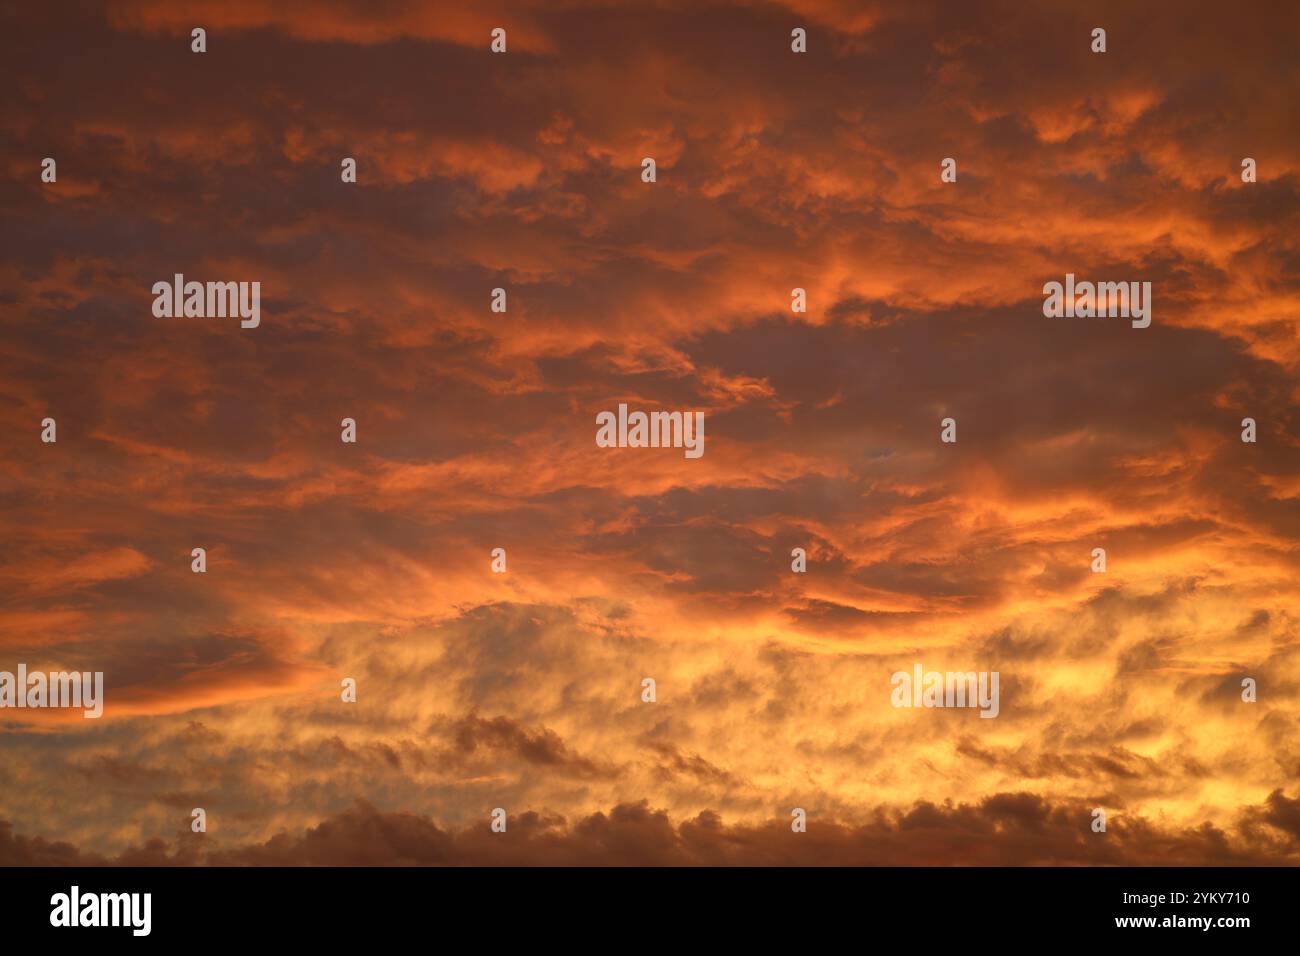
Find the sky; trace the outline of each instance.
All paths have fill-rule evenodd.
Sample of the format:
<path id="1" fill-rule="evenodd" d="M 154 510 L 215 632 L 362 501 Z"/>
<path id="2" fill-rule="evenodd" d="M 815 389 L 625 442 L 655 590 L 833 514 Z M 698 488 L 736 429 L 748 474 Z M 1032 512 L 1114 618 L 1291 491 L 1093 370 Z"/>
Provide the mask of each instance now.
<path id="1" fill-rule="evenodd" d="M 1300 65 L 1300 8 L 1254 3 L 683 2 L 275 3 L 129 1 L 26 6 L 0 15 L 0 57 L 8 91 L 0 130 L 0 669 L 102 671 L 105 712 L 0 709 L 0 863 L 908 865 L 1294 864 L 1300 862 Z M 617 407 L 704 413 L 705 450 L 597 447 L 595 417 Z M 1000 673 L 1000 711 L 893 707 L 891 674 L 924 670 Z M 1044 283 L 1079 280 L 1151 282 L 1151 322 L 1043 315 Z M 154 315 L 154 282 L 260 281 L 262 321 Z"/>

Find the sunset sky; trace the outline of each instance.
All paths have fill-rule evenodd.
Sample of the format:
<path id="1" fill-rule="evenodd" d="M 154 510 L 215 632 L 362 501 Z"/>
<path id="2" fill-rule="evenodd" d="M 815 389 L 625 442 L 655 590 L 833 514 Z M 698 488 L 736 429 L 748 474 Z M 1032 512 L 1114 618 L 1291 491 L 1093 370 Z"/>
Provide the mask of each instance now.
<path id="1" fill-rule="evenodd" d="M 1293 4 L 547 0 L 463 2 L 123 2 L 24 5 L 0 15 L 0 190 L 0 669 L 103 671 L 106 713 L 0 709 L 0 863 L 1300 864 L 1300 7 Z M 705 412 L 705 452 L 596 447 L 596 414 L 619 407 Z M 1044 318 L 1043 285 L 1072 273 L 1087 280 L 1152 282 L 1151 327 L 1116 318 Z M 1000 672 L 1001 712 L 891 707 L 891 673 L 925 669 Z M 154 317 L 152 285 L 177 273 L 202 281 L 261 281 L 261 320 Z M 808 312 L 791 313 L 792 288 L 807 289 Z M 493 27 L 507 30 L 508 52 L 489 51 Z M 957 183 L 939 181 L 943 158 L 957 159 Z M 340 442 L 341 419 L 356 419 L 357 443 Z M 207 53 L 191 53 L 192 28 L 207 30 Z M 944 417 L 957 420 L 957 443 L 939 441 Z M 191 573 L 194 547 L 207 548 L 207 573 Z M 807 30 L 807 54 L 790 51 L 793 28 Z M 356 158 L 357 183 L 341 182 L 342 158 Z M 508 312 L 489 310 L 495 287 L 508 290 Z M 1107 53 L 1090 52 L 1093 28 L 1107 30 Z M 791 572 L 794 547 L 807 549 L 807 574 Z M 1243 417 L 1258 421 L 1258 442 L 1241 441 Z"/>

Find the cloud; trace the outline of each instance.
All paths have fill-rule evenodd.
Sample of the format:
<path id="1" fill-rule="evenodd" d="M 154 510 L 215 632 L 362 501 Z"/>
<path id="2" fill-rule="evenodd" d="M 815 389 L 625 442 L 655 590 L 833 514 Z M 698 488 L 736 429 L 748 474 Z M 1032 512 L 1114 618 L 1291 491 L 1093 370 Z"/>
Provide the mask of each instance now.
<path id="1" fill-rule="evenodd" d="M 1298 851 L 1293 822 L 1278 819 L 1289 801 L 1279 792 L 1270 795 L 1265 821 L 1273 829 L 1249 829 L 1247 845 L 1234 847 L 1226 834 L 1209 825 L 1181 830 L 1160 827 L 1140 818 L 1109 819 L 1104 835 L 1079 826 L 1079 819 L 1092 820 L 1087 808 L 1050 805 L 1033 793 L 993 794 L 977 804 L 939 805 L 922 800 L 902 813 L 880 813 L 871 822 L 855 825 L 809 818 L 807 833 L 792 833 L 788 824 L 729 825 L 710 810 L 676 823 L 646 801 L 619 805 L 574 821 L 529 811 L 508 821 L 505 833 L 492 833 L 486 824 L 449 831 L 428 818 L 409 813 L 383 813 L 363 800 L 297 835 L 279 834 L 260 844 L 219 850 L 201 839 L 171 848 L 160 841 L 126 851 L 114 859 L 83 855 L 76 847 L 15 836 L 9 823 L 0 821 L 0 865 L 437 866 L 489 865 L 536 866 L 673 866 L 696 865 L 863 866 L 886 865 L 941 866 L 960 859 L 984 865 L 1086 863 L 1097 865 L 1148 865 L 1156 858 L 1164 865 L 1283 865 L 1294 862 Z"/>
<path id="2" fill-rule="evenodd" d="M 108 694 L 102 721 L 1 714 L 0 813 L 27 835 L 5 837 L 11 858 L 186 861 L 223 853 L 254 859 L 775 861 L 1120 862 L 1165 849 L 1176 860 L 1287 860 L 1300 751 L 1296 599 L 1300 551 L 1295 124 L 1289 124 L 1296 11 L 1249 17 L 1211 5 L 1102 6 L 1111 51 L 1088 52 L 1091 26 L 1067 5 L 771 3 L 524 3 L 444 12 L 419 3 L 327 3 L 310 19 L 268 3 L 132 3 L 19 10 L 0 45 L 16 81 L 5 115 L 0 348 L 0 665 L 103 670 Z M 889 707 L 889 674 L 921 662 L 927 669 L 1000 670 L 1000 718 Z M 705 457 L 594 446 L 594 415 L 621 403 L 706 413 Z M 151 285 L 175 275 L 263 282 L 263 325 L 151 316 Z M 1153 324 L 1043 318 L 1041 286 L 1064 276 L 1153 282 Z M 194 805 L 212 810 L 212 842 L 176 842 Z M 511 808 L 513 842 L 494 842 L 480 824 L 492 806 Z M 816 821 L 796 849 L 781 815 L 797 805 Z M 1116 830 L 1093 842 L 1087 807 L 1116 809 Z M 510 53 L 489 53 L 488 30 L 508 27 Z M 792 25 L 808 28 L 809 53 L 788 52 Z M 192 26 L 209 30 L 209 53 L 188 51 Z M 1242 157 L 1258 159 L 1260 182 L 1240 182 Z M 940 419 L 957 419 L 957 444 L 938 441 Z M 58 158 L 58 182 L 39 181 L 42 157 Z M 642 157 L 658 159 L 658 182 L 640 182 Z M 359 423 L 355 446 L 338 440 L 343 417 Z M 58 443 L 38 440 L 45 416 L 58 420 Z M 190 572 L 191 548 L 207 549 L 207 573 Z M 958 183 L 939 181 L 943 158 L 958 160 Z M 1258 421 L 1259 442 L 1240 442 L 1242 418 Z M 808 291 L 808 313 L 790 312 L 792 288 Z M 807 574 L 790 572 L 793 547 L 808 551 Z M 358 680 L 356 705 L 340 701 L 343 678 Z M 495 547 L 507 549 L 509 573 L 489 569 Z M 357 184 L 338 177 L 346 156 L 358 160 Z M 496 287 L 509 291 L 506 314 L 488 308 Z"/>

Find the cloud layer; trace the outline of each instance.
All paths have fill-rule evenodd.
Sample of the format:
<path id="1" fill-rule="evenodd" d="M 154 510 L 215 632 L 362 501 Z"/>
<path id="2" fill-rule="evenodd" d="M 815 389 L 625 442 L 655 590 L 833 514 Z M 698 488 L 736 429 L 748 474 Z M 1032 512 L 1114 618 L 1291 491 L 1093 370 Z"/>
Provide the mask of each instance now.
<path id="1" fill-rule="evenodd" d="M 1271 863 L 1300 861 L 1300 420 L 1297 405 L 1300 179 L 1295 10 L 1251 15 L 1206 4 L 1104 5 L 1084 19 L 1065 4 L 565 3 L 327 5 L 310 18 L 264 3 L 134 2 L 12 14 L 0 41 L 17 89 L 1 120 L 3 316 L 0 326 L 0 668 L 103 670 L 106 717 L 0 711 L 0 862 L 497 863 Z M 706 412 L 706 454 L 595 447 L 595 414 L 618 405 Z M 999 670 L 1001 714 L 891 708 L 889 675 L 919 662 L 931 670 Z M 1042 317 L 1042 285 L 1065 275 L 1153 282 L 1153 323 Z M 262 323 L 153 317 L 151 284 L 173 277 L 262 282 Z M 493 807 L 511 815 L 506 836 L 487 830 Z M 509 53 L 488 52 L 494 26 L 508 29 Z M 1108 29 L 1108 53 L 1089 52 L 1092 27 Z M 207 809 L 208 834 L 188 832 L 193 807 Z M 794 26 L 808 29 L 808 54 L 789 52 Z M 208 573 L 190 573 L 191 548 L 207 548 Z M 208 53 L 190 53 L 192 27 L 208 30 Z M 790 313 L 791 288 L 807 289 L 808 313 Z M 789 832 L 793 807 L 808 811 L 808 833 Z M 357 420 L 358 443 L 339 442 L 342 418 Z M 957 444 L 938 441 L 946 416 L 958 420 Z M 44 417 L 58 420 L 58 443 L 39 441 Z M 958 182 L 939 182 L 944 157 L 958 160 Z M 339 181 L 345 156 L 357 159 L 358 183 Z M 45 156 L 58 160 L 58 182 L 39 181 Z M 1239 441 L 1246 416 L 1258 420 L 1258 443 Z M 357 703 L 340 701 L 342 678 L 358 680 Z M 807 549 L 808 573 L 790 572 L 794 547 Z M 1259 182 L 1240 182 L 1245 156 L 1258 161 Z M 508 290 L 508 313 L 489 310 L 495 287 Z M 1107 573 L 1090 572 L 1093 548 L 1107 549 Z M 1241 701 L 1242 678 L 1258 681 L 1258 703 Z M 508 573 L 490 572 L 495 547 L 507 549 Z M 1107 834 L 1089 829 L 1094 807 L 1108 812 Z M 645 156 L 657 159 L 658 182 L 640 181 Z"/>

